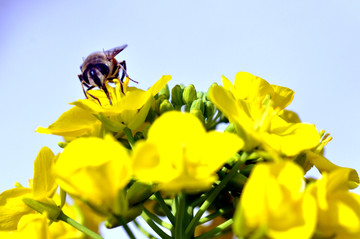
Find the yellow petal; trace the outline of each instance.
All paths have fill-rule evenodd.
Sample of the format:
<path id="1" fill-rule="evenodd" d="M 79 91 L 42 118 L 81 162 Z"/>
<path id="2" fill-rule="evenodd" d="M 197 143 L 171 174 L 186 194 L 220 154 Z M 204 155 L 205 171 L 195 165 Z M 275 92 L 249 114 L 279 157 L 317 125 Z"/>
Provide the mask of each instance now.
<path id="1" fill-rule="evenodd" d="M 283 109 L 289 105 L 292 101 L 294 97 L 295 92 L 288 88 L 280 86 L 275 85 L 271 85 L 274 90 L 274 94 L 272 95 L 272 99 L 274 102 L 274 106 L 279 108 L 282 109 Z"/>
<path id="2" fill-rule="evenodd" d="M 55 176 L 52 171 L 52 168 L 55 162 L 54 161 L 55 156 L 51 150 L 47 147 L 43 147 L 38 154 L 35 160 L 34 165 L 33 185 L 33 189 L 34 199 L 41 199 L 49 197 L 52 197 L 55 192 L 57 185 L 55 182 Z"/>
<path id="3" fill-rule="evenodd" d="M 358 174 L 355 169 L 341 167 L 334 164 L 324 157 L 318 154 L 314 153 L 310 151 L 306 151 L 306 159 L 310 161 L 310 163 L 316 167 L 322 175 L 325 172 L 330 173 L 334 171 L 336 171 L 338 176 L 335 176 L 335 178 L 338 177 L 338 182 L 345 183 L 347 184 L 347 188 L 353 189 L 359 186 L 359 178 Z M 344 171 L 337 171 L 337 170 L 341 169 Z"/>
<path id="4" fill-rule="evenodd" d="M 50 235 L 49 228 L 46 215 L 36 214 L 32 214 L 34 215 L 27 215 L 23 216 L 19 222 L 18 229 L 18 238 L 24 238 L 43 239 L 51 239 Z"/>
<path id="5" fill-rule="evenodd" d="M 165 75 L 161 77 L 154 85 L 150 87 L 148 91 L 154 96 L 170 81 L 172 77 L 169 75 Z"/>
<path id="6" fill-rule="evenodd" d="M 35 132 L 41 133 L 58 135 L 62 136 L 75 137 L 87 135 L 94 135 L 100 130 L 101 122 L 95 118 L 92 114 L 78 107 L 74 107 L 62 114 L 57 121 L 52 124 L 47 128 L 39 127 Z"/>
<path id="7" fill-rule="evenodd" d="M 17 187 L 19 188 L 10 189 L 1 193 L 0 196 L 0 230 L 16 230 L 18 222 L 22 216 L 27 215 L 25 214 L 35 213 L 35 211 L 26 205 L 22 200 L 22 198 L 27 197 L 32 197 L 32 190 L 29 188 Z"/>

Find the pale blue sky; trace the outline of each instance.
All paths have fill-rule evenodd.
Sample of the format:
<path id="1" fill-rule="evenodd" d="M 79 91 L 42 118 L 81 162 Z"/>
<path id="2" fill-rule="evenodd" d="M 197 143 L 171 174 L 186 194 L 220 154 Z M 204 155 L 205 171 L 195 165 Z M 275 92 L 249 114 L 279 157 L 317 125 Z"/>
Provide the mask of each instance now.
<path id="1" fill-rule="evenodd" d="M 295 91 L 295 98 L 289 109 L 296 111 L 303 121 L 313 123 L 320 129 L 324 129 L 335 138 L 327 147 L 326 156 L 335 163 L 360 170 L 360 161 L 357 152 L 360 141 L 358 137 L 360 130 L 358 124 L 359 118 L 360 34 L 360 2 L 356 0 L 351 1 L 313 0 L 292 1 L 288 0 L 258 1 L 115 1 L 37 1 L 15 0 L 0 2 L 0 79 L 2 90 L 0 97 L 1 106 L 0 130 L 2 137 L 0 144 L 1 163 L 0 174 L 0 191 L 13 187 L 15 180 L 25 184 L 32 175 L 33 161 L 42 146 L 49 146 L 55 153 L 60 151 L 56 144 L 62 139 L 56 136 L 38 134 L 33 131 L 39 126 L 47 126 L 56 120 L 61 113 L 70 108 L 68 103 L 84 97 L 77 75 L 83 58 L 92 52 L 125 44 L 130 45 L 117 58 L 127 60 L 128 72 L 133 79 L 140 82 L 137 86 L 145 90 L 164 74 L 173 75 L 171 86 L 179 83 L 194 84 L 197 89 L 205 91 L 212 82 L 221 82 L 221 74 L 232 80 L 238 71 L 246 71 L 264 78 L 271 83 L 288 87 Z"/>

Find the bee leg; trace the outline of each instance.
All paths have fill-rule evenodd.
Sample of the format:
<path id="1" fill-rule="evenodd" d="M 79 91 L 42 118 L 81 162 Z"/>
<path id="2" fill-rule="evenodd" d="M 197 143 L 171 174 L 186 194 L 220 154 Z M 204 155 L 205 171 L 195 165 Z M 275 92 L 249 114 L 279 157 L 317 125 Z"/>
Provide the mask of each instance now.
<path id="1" fill-rule="evenodd" d="M 87 91 L 86 89 L 86 93 L 94 99 L 98 101 L 99 105 L 102 106 L 100 100 L 96 97 L 90 94 L 88 91 L 89 90 L 94 87 L 90 87 Z"/>
<path id="2" fill-rule="evenodd" d="M 109 93 L 105 85 L 102 87 L 102 88 L 106 95 L 109 101 L 110 105 L 112 105 L 112 101 L 111 101 Z"/>
<path id="3" fill-rule="evenodd" d="M 126 68 L 126 62 L 125 60 L 120 62 L 119 62 L 118 66 L 119 64 L 119 66 L 122 70 L 122 75 L 120 79 L 122 83 L 124 76 L 125 78 L 125 75 L 132 81 L 136 83 L 137 83 L 139 82 L 132 80 L 134 79 L 131 79 L 127 73 Z"/>
<path id="4" fill-rule="evenodd" d="M 101 105 L 100 100 L 96 97 L 90 94 L 88 91 L 94 88 L 96 86 L 91 86 L 86 83 L 87 82 L 81 81 L 82 87 L 84 94 L 88 100 L 88 95 L 90 95 L 93 99 L 97 100 L 101 107 Z M 87 88 L 85 91 L 84 84 L 86 88 L 87 86 Z M 79 77 L 80 79 L 80 76 Z"/>

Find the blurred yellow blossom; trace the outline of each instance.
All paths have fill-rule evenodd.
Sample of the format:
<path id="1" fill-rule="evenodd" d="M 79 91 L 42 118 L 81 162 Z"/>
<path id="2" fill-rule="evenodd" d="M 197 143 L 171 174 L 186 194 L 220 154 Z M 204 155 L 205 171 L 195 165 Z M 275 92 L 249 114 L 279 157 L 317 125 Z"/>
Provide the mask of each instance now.
<path id="1" fill-rule="evenodd" d="M 345 239 L 360 238 L 360 195 L 350 192 L 348 182 L 352 170 L 347 168 L 339 168 L 329 173 L 323 172 L 322 174 L 322 178 L 314 183 L 311 188 L 311 192 L 316 199 L 318 210 L 318 229 L 322 236 L 335 238 L 338 239 Z"/>
<path id="2" fill-rule="evenodd" d="M 149 130 L 147 141 L 137 142 L 134 149 L 133 162 L 134 175 L 141 181 L 148 183 L 158 183 L 159 189 L 177 192 L 184 190 L 189 191 L 195 191 L 208 189 L 213 182 L 217 179 L 215 172 L 225 163 L 238 151 L 242 148 L 243 142 L 239 137 L 232 133 L 207 132 L 198 118 L 188 113 L 183 113 L 176 111 L 172 111 L 163 114 L 155 121 Z"/>
<path id="3" fill-rule="evenodd" d="M 305 183 L 303 179 L 304 173 L 300 167 L 291 161 L 281 161 L 269 163 L 258 163 L 253 170 L 243 190 L 234 220 L 234 231 L 239 236 L 247 236 L 253 233 L 263 230 L 263 234 L 270 238 L 285 239 L 291 238 L 294 239 L 301 239 L 310 238 L 315 230 L 316 220 L 316 206 L 315 201 L 311 195 L 305 190 Z"/>

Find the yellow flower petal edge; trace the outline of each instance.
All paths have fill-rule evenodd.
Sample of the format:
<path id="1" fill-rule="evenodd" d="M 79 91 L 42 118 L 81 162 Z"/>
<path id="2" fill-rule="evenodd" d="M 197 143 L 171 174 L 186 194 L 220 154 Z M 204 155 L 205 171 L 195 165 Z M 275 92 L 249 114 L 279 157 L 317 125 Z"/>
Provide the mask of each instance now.
<path id="1" fill-rule="evenodd" d="M 51 150 L 47 147 L 43 147 L 38 154 L 36 158 L 34 163 L 34 167 L 33 184 L 32 183 L 34 198 L 36 199 L 51 198 L 54 194 L 58 185 L 55 182 L 55 176 L 53 175 L 52 168 L 55 163 L 55 156 Z"/>
<path id="2" fill-rule="evenodd" d="M 67 111 L 60 116 L 55 122 L 47 127 L 48 128 L 38 127 L 36 130 L 36 132 L 44 134 L 52 134 L 67 137 L 92 136 L 96 136 L 100 134 L 99 133 L 101 126 L 101 122 L 95 117 L 90 113 L 85 110 L 78 107 L 73 107 Z"/>
<path id="3" fill-rule="evenodd" d="M 324 172 L 329 173 L 339 169 L 344 169 L 346 170 L 341 172 L 343 172 L 343 174 L 338 176 L 345 177 L 347 177 L 346 181 L 347 181 L 348 188 L 353 189 L 358 187 L 360 182 L 359 177 L 359 176 L 356 170 L 351 168 L 346 168 L 338 166 L 334 164 L 324 157 L 320 155 L 310 151 L 306 151 L 306 159 L 319 170 L 319 171 L 322 175 Z"/>

